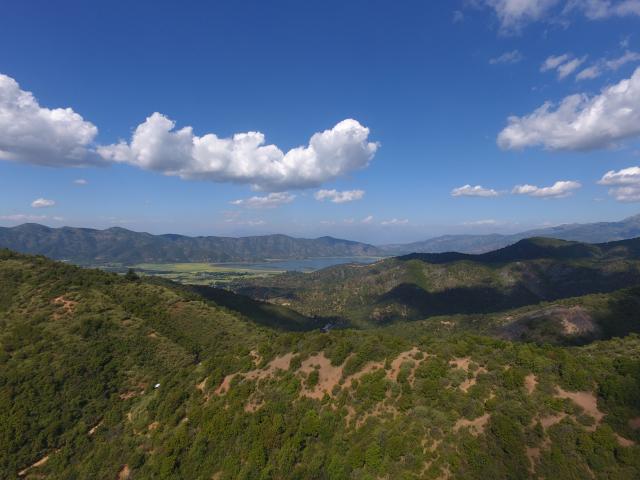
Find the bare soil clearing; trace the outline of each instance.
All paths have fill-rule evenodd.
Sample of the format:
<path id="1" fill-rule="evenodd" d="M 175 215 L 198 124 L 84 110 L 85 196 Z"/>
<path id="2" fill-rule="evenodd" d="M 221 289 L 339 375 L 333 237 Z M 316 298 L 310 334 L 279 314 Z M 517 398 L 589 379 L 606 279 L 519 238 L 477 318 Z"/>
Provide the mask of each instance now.
<path id="1" fill-rule="evenodd" d="M 454 431 L 456 432 L 462 428 L 469 428 L 471 433 L 476 436 L 484 432 L 486 426 L 489 420 L 491 415 L 489 413 L 485 413 L 485 414 L 472 420 L 469 420 L 465 418 L 459 419 L 454 426 Z"/>

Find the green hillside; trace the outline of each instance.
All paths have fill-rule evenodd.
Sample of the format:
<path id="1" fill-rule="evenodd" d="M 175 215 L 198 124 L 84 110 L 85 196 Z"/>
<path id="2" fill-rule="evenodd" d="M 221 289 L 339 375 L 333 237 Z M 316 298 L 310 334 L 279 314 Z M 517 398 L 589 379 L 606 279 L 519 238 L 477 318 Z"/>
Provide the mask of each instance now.
<path id="1" fill-rule="evenodd" d="M 306 315 L 334 316 L 357 326 L 379 325 L 440 315 L 492 313 L 553 300 L 595 293 L 609 292 L 640 283 L 640 238 L 596 245 L 541 238 L 526 239 L 497 251 L 476 255 L 454 253 L 432 254 L 414 254 L 388 259 L 369 265 L 341 265 L 308 274 L 290 273 L 240 282 L 232 286 L 233 290 L 253 297 L 288 306 Z"/>
<path id="2" fill-rule="evenodd" d="M 259 325 L 246 315 L 262 304 L 241 307 L 242 298 L 204 298 L 201 293 L 165 282 L 116 275 L 3 251 L 0 261 L 0 478 L 257 479 L 301 479 L 450 478 L 463 479 L 562 478 L 634 479 L 640 476 L 640 337 L 634 335 L 581 347 L 539 346 L 496 337 L 497 320 L 488 321 L 484 336 L 474 336 L 472 324 L 455 326 L 458 317 L 438 317 L 438 324 L 448 329 L 441 334 L 432 320 L 381 329 L 290 332 L 281 324 L 281 309 Z M 606 301 L 605 296 L 587 300 L 596 306 Z M 637 293 L 620 292 L 621 302 Z"/>

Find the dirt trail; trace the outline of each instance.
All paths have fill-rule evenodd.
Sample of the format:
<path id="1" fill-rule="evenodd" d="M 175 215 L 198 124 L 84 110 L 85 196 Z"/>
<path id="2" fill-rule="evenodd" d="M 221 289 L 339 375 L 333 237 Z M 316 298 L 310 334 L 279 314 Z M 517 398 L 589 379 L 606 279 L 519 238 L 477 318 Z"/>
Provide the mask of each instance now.
<path id="1" fill-rule="evenodd" d="M 459 419 L 454 426 L 454 432 L 456 432 L 462 428 L 469 428 L 471 433 L 476 436 L 484 432 L 486 426 L 489 420 L 491 415 L 489 413 L 485 413 L 485 414 L 473 420 L 469 420 L 465 418 Z"/>
<path id="2" fill-rule="evenodd" d="M 46 456 L 37 461 L 28 467 L 22 470 L 18 473 L 18 476 L 22 477 L 26 475 L 31 470 L 35 468 L 41 467 L 47 463 L 49 459 L 49 455 L 46 455 Z"/>

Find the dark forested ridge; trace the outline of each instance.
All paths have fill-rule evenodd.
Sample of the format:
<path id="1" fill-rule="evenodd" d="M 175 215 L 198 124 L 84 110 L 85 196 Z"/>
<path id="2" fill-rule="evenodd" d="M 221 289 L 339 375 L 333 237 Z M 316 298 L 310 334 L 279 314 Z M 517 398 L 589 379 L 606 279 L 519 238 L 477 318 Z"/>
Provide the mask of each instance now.
<path id="1" fill-rule="evenodd" d="M 233 238 L 229 237 L 190 237 L 172 234 L 163 235 L 135 232 L 117 227 L 101 230 L 68 227 L 52 228 L 36 224 L 26 224 L 11 228 L 0 227 L 0 246 L 24 253 L 45 255 L 51 258 L 89 264 L 118 263 L 129 265 L 146 262 L 157 263 L 192 262 L 230 262 L 319 257 L 377 256 L 381 252 L 375 247 L 362 243 L 326 237 L 311 239 L 294 238 L 286 235 L 271 235 Z"/>
<path id="2" fill-rule="evenodd" d="M 288 305 L 304 314 L 339 317 L 359 325 L 379 325 L 402 320 L 417 320 L 436 315 L 470 314 L 498 312 L 546 301 L 597 293 L 604 293 L 640 284 L 640 239 L 594 244 L 539 238 L 531 238 L 492 252 L 476 255 L 456 253 L 428 254 L 415 254 L 383 260 L 371 265 L 341 265 L 308 274 L 291 273 L 239 283 L 233 286 L 235 291 L 263 300 Z"/>
<path id="3" fill-rule="evenodd" d="M 551 346 L 545 339 L 555 335 L 549 320 L 538 321 L 540 308 L 559 314 L 558 324 L 580 328 L 581 313 L 567 318 L 562 310 L 619 308 L 607 321 L 617 336 L 629 329 L 624 325 L 637 320 L 638 291 L 630 289 L 512 311 L 515 321 L 479 315 L 445 317 L 367 330 L 335 329 L 323 334 L 311 321 L 282 309 L 268 310 L 258 303 L 242 304 L 247 299 L 130 275 L 122 276 L 0 250 L 0 478 L 239 479 L 442 479 L 585 478 L 633 480 L 640 475 L 640 337 L 633 334 L 580 347 Z M 533 342 L 514 342 L 516 329 L 533 325 Z M 287 331 L 293 318 L 295 329 L 309 321 L 306 332 Z"/>

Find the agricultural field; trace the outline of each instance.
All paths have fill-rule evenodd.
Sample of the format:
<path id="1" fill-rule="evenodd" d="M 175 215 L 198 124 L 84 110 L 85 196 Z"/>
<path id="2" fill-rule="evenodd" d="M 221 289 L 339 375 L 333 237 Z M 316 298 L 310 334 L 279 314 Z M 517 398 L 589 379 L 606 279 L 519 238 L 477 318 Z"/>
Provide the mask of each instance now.
<path id="1" fill-rule="evenodd" d="M 275 275 L 283 272 L 284 270 L 275 269 L 269 270 L 260 268 L 242 267 L 236 265 L 226 266 L 207 263 L 143 263 L 130 266 L 139 274 L 156 276 L 184 284 L 218 286 L 222 286 L 228 283 L 243 280 L 262 278 Z"/>

